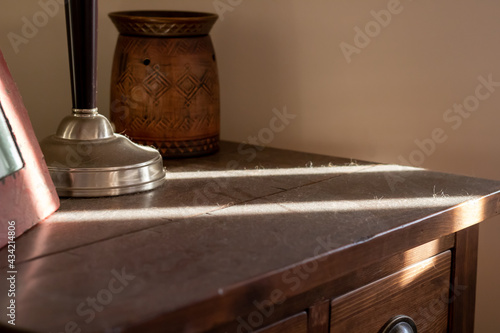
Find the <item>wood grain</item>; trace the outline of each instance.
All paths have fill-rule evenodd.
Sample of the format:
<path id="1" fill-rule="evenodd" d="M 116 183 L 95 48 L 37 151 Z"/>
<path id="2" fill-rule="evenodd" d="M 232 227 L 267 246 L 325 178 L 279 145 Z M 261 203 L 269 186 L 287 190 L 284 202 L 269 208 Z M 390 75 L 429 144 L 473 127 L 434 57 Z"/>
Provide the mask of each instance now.
<path id="1" fill-rule="evenodd" d="M 310 163 L 318 167 L 330 165 L 344 166 L 350 163 L 349 159 L 288 151 L 270 148 L 260 149 L 241 146 L 237 143 L 221 142 L 221 153 L 200 158 L 164 161 L 168 171 L 166 185 L 153 191 L 117 197 L 76 199 L 62 199 L 60 209 L 52 216 L 37 227 L 31 230 L 20 240 L 27 245 L 16 250 L 16 260 L 18 264 L 44 257 L 69 251 L 101 242 L 106 242 L 124 235 L 149 229 L 175 221 L 188 221 L 197 216 L 243 203 L 298 187 L 341 176 L 332 169 L 326 169 L 322 172 L 293 176 L 285 174 L 272 177 L 258 177 L 258 170 L 263 168 L 270 169 L 287 169 L 304 167 Z M 39 205 L 47 210 L 55 208 L 47 203 L 50 199 L 59 201 L 54 189 L 52 194 L 39 199 Z M 211 171 L 216 178 L 190 178 L 184 174 L 198 173 L 200 171 Z M 230 170 L 248 171 L 247 177 L 227 177 L 224 173 Z M 350 168 L 352 172 L 369 168 L 376 164 L 365 162 L 357 162 L 358 166 Z M 119 214 L 124 209 L 141 214 Z M 255 153 L 249 162 L 247 155 L 239 151 Z M 146 213 L 162 209 L 162 214 L 150 215 Z M 44 179 L 51 179 L 47 171 Z M 0 261 L 0 268 L 6 263 Z"/>
<path id="2" fill-rule="evenodd" d="M 308 333 L 307 326 L 307 315 L 306 311 L 301 313 L 294 316 L 283 320 L 269 327 L 261 329 L 254 333 L 281 333 L 285 332 L 290 333 Z"/>
<path id="3" fill-rule="evenodd" d="M 332 301 L 331 308 L 331 333 L 353 332 L 376 333 L 392 318 L 398 315 L 408 315 L 416 322 L 419 333 L 442 333 L 447 332 L 448 301 L 449 291 L 449 280 L 451 272 L 451 253 L 448 251 L 442 254 L 424 261 L 406 269 Z"/>
<path id="4" fill-rule="evenodd" d="M 330 300 L 324 300 L 314 304 L 309 308 L 308 315 L 308 333 L 329 333 L 330 315 Z"/>
<path id="5" fill-rule="evenodd" d="M 262 326 L 268 325 L 308 308 L 312 304 L 316 304 L 325 298 L 334 298 L 401 270 L 410 265 L 414 264 L 452 248 L 455 240 L 454 234 L 422 245 L 404 252 L 388 257 L 382 257 L 376 262 L 351 272 L 347 272 L 338 278 L 329 280 L 329 270 L 324 268 L 327 262 L 318 267 L 317 272 L 328 282 L 318 287 L 309 290 L 305 293 L 290 297 L 282 304 L 275 304 L 272 313 L 265 317 Z M 241 286 L 239 290 L 225 293 L 224 299 L 215 298 L 195 305 L 187 309 L 170 314 L 162 320 L 178 323 L 189 322 L 193 326 L 195 322 L 203 322 L 199 315 L 211 314 L 213 321 L 227 322 L 210 331 L 212 333 L 236 332 L 241 324 L 240 320 L 221 319 L 236 313 L 234 318 L 238 317 L 237 313 L 246 320 L 257 310 L 254 301 L 258 303 L 264 302 L 270 298 L 264 294 L 260 296 L 256 296 L 258 291 L 266 288 L 266 281 L 257 280 Z M 275 290 L 280 290 L 284 292 L 290 291 L 289 280 L 283 281 L 283 274 L 281 284 L 277 284 Z M 148 330 L 153 330 L 157 327 L 162 327 L 159 323 L 152 322 L 149 326 L 141 326 Z M 288 270 L 300 269 L 302 265 L 298 264 Z M 182 326 L 172 327 L 172 331 L 180 330 Z M 214 306 L 216 306 L 221 311 L 214 311 Z M 197 314 L 196 319 L 193 319 L 193 314 Z M 245 298 L 247 302 L 238 301 Z M 314 312 L 320 309 L 315 307 Z M 314 279 L 312 275 L 308 278 Z"/>
<path id="6" fill-rule="evenodd" d="M 239 325 L 238 318 L 247 319 L 262 304 L 272 305 L 273 310 L 258 329 L 307 310 L 315 303 L 329 297 L 337 297 L 453 246 L 455 241 L 450 235 L 498 214 L 499 182 L 445 174 L 412 168 L 364 163 L 353 163 L 349 160 L 280 150 L 252 148 L 224 142 L 222 152 L 208 157 L 168 162 L 169 179 L 164 187 L 152 192 L 114 198 L 67 200 L 53 217 L 18 240 L 19 270 L 19 326 L 34 331 L 62 331 L 67 322 L 74 321 L 87 331 L 114 330 L 126 332 L 234 332 Z M 112 270 L 123 270 L 137 278 L 89 323 L 74 310 L 89 297 L 93 297 L 113 279 Z M 284 301 L 268 303 L 274 293 L 279 292 Z M 395 184 L 386 178 L 401 180 Z"/>
<path id="7" fill-rule="evenodd" d="M 326 284 L 321 293 L 327 295 L 331 298 L 338 297 L 344 294 L 404 269 L 405 267 L 417 264 L 419 262 L 439 254 L 440 253 L 453 248 L 455 243 L 455 235 L 452 234 L 403 252 L 387 257 L 382 258 L 378 261 L 348 273 L 332 281 L 332 283 Z"/>

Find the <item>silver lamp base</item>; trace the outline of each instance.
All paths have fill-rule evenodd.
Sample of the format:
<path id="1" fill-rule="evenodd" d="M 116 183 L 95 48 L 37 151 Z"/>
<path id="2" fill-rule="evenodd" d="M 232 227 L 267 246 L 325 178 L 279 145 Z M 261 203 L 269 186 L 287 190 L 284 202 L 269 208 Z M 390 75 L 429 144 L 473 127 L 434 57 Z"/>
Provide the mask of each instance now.
<path id="1" fill-rule="evenodd" d="M 158 151 L 153 148 L 137 145 L 124 136 L 113 133 L 111 125 L 107 119 L 97 113 L 97 109 L 90 110 L 73 110 L 73 115 L 63 119 L 55 135 L 48 137 L 41 142 L 41 147 L 51 176 L 59 196 L 66 197 L 89 197 L 114 196 L 151 190 L 163 184 L 165 177 L 165 171 L 162 158 Z"/>

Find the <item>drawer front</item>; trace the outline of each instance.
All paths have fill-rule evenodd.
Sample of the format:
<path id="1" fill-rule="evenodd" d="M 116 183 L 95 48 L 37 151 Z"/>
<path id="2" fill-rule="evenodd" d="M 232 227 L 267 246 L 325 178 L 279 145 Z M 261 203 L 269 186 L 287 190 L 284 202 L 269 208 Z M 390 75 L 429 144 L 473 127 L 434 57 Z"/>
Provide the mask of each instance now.
<path id="1" fill-rule="evenodd" d="M 287 318 L 272 325 L 256 331 L 256 333 L 281 333 L 285 332 L 290 333 L 307 333 L 307 312 L 302 312 L 294 316 Z"/>
<path id="2" fill-rule="evenodd" d="M 447 331 L 448 313 L 450 294 L 451 260 L 451 252 L 447 251 L 443 253 L 412 266 L 333 300 L 331 304 L 331 333 L 354 332 L 379 333 L 386 323 L 398 315 L 409 316 L 414 320 L 419 333 L 439 333 Z"/>

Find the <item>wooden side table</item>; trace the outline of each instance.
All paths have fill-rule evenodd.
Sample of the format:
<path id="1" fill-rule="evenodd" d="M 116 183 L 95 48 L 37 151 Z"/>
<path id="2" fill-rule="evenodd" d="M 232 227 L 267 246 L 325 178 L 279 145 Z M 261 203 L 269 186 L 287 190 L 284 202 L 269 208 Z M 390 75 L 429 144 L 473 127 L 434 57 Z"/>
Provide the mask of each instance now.
<path id="1" fill-rule="evenodd" d="M 397 325 L 417 328 L 419 332 L 473 332 L 478 236 L 478 223 L 499 213 L 500 182 L 440 173 L 415 168 L 377 164 L 268 148 L 264 149 L 223 142 L 220 153 L 209 157 L 164 162 L 169 172 L 166 184 L 155 191 L 113 198 L 62 200 L 59 212 L 16 241 L 16 328 L 36 332 L 285 332 L 300 333 L 379 332 Z M 7 250 L 0 250 L 0 271 L 6 275 Z M 6 310 L 6 279 L 2 277 L 1 308 Z M 1 315 L 1 323 L 8 328 L 6 316 Z"/>

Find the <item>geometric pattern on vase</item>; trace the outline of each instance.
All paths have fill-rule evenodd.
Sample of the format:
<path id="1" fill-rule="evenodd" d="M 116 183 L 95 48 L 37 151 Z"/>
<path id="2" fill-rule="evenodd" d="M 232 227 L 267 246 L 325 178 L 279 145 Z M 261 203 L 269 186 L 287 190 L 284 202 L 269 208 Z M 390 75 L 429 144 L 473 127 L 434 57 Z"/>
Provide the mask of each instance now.
<path id="1" fill-rule="evenodd" d="M 193 74 L 190 69 L 190 66 L 186 66 L 186 72 L 177 80 L 176 85 L 178 91 L 185 99 L 185 106 L 188 107 L 190 106 L 193 98 L 202 90 L 206 91 L 212 100 L 214 96 L 212 88 L 215 84 L 216 80 L 216 76 L 211 68 L 207 69 L 203 76 L 199 78 Z"/>
<path id="2" fill-rule="evenodd" d="M 211 28 L 213 24 L 209 22 L 193 23 L 178 23 L 170 24 L 150 22 L 115 22 L 115 24 L 120 31 L 125 32 L 129 31 L 135 33 L 139 32 L 144 34 L 155 35 L 182 35 L 201 34 L 205 32 Z"/>
<path id="3" fill-rule="evenodd" d="M 197 40 L 192 40 L 179 38 L 174 41 L 168 38 L 163 38 L 159 43 L 159 48 L 161 48 L 163 56 L 167 57 L 174 56 L 180 56 L 193 55 L 203 53 L 209 53 L 213 51 L 213 46 L 210 39 L 201 38 Z M 130 38 L 123 46 L 123 51 L 127 53 L 135 53 L 137 49 L 146 54 L 151 44 L 146 39 L 136 38 Z"/>
<path id="4" fill-rule="evenodd" d="M 161 119 L 145 119 L 142 117 L 136 117 L 130 122 L 129 127 L 132 130 L 138 132 L 143 131 L 147 131 L 149 127 L 156 129 L 158 131 L 167 133 L 171 131 L 182 130 L 187 132 L 193 130 L 197 130 L 217 125 L 218 119 L 217 115 L 209 113 L 204 114 L 186 115 L 182 117 L 177 116 L 176 114 L 170 114 L 162 115 Z M 142 139 L 131 134 L 131 136 L 132 138 Z"/>
<path id="5" fill-rule="evenodd" d="M 146 140 L 136 139 L 135 141 L 141 144 L 149 146 L 153 146 L 159 150 L 162 156 L 171 158 L 180 157 L 198 156 L 206 154 L 210 154 L 219 151 L 219 135 L 214 136 L 195 140 L 168 140 L 163 141 L 159 140 Z"/>
<path id="6" fill-rule="evenodd" d="M 171 82 L 167 77 L 160 69 L 160 65 L 154 65 L 153 70 L 144 80 L 143 85 L 146 91 L 153 99 L 156 104 L 158 99 L 162 97 L 172 86 Z"/>
<path id="7" fill-rule="evenodd" d="M 135 82 L 135 78 L 132 73 L 128 70 L 122 73 L 117 82 L 117 87 L 118 87 L 120 91 L 122 96 L 128 96 L 133 88 L 136 84 Z"/>

